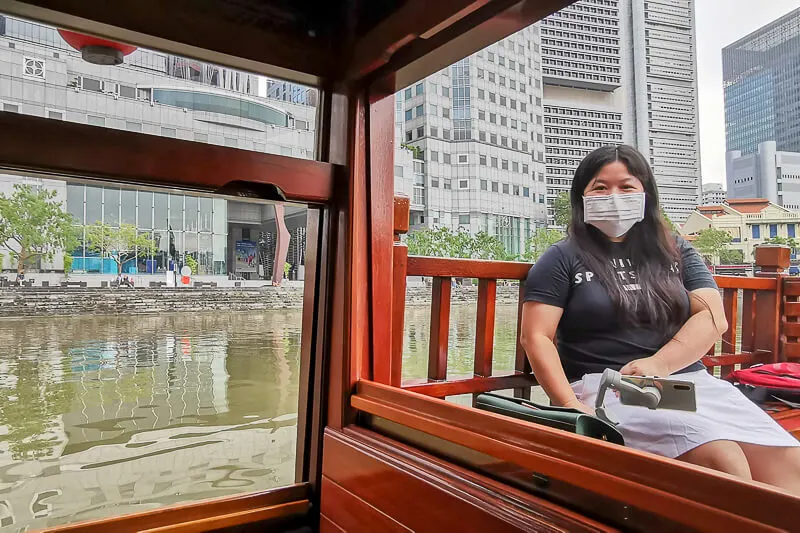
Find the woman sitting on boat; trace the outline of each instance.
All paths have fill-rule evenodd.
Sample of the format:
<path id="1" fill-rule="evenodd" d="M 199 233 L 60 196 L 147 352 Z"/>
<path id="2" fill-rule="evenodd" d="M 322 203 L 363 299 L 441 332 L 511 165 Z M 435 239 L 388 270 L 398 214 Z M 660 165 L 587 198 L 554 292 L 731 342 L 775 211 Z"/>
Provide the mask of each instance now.
<path id="1" fill-rule="evenodd" d="M 694 382 L 698 411 L 653 410 L 620 404 L 616 395 L 606 395 L 605 406 L 620 422 L 619 427 L 627 446 L 782 487 L 800 496 L 800 443 L 729 383 L 712 377 L 699 361 L 728 328 L 719 291 L 712 276 L 699 254 L 686 242 L 670 232 L 660 212 L 657 188 L 652 171 L 644 157 L 636 149 L 625 145 L 601 147 L 588 155 L 577 168 L 570 193 L 572 213 L 567 238 L 551 247 L 531 269 L 526 282 L 521 339 L 537 379 L 554 405 L 571 407 L 592 414 L 602 371 L 608 367 L 629 375 L 671 377 Z"/>

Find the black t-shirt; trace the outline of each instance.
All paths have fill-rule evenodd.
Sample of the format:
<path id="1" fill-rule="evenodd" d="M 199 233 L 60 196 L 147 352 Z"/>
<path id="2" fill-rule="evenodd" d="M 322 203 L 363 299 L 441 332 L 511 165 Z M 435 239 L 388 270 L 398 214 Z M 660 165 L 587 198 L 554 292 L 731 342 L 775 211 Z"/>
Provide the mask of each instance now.
<path id="1" fill-rule="evenodd" d="M 550 247 L 529 271 L 525 287 L 525 301 L 541 302 L 564 309 L 557 331 L 558 350 L 568 381 L 580 380 L 585 374 L 602 372 L 606 368 L 619 370 L 630 361 L 652 355 L 668 342 L 674 333 L 663 328 L 629 326 L 621 323 L 610 297 L 598 278 L 583 265 L 575 245 L 569 238 Z M 701 288 L 717 288 L 713 276 L 696 250 L 683 239 L 677 238 L 682 260 L 680 272 L 684 286 L 688 292 Z M 635 267 L 625 255 L 622 245 L 614 243 L 620 254 L 611 258 L 623 283 L 629 282 L 627 289 L 636 291 Z M 702 363 L 697 362 L 679 372 L 703 369 Z M 689 319 L 689 298 L 687 293 L 685 304 L 685 320 Z"/>

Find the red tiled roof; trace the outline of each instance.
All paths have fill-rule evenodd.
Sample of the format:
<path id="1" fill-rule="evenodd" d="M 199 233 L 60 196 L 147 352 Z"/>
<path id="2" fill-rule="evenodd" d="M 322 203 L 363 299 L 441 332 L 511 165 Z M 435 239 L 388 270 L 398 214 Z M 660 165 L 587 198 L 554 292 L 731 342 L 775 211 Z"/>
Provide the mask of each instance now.
<path id="1" fill-rule="evenodd" d="M 755 214 L 759 213 L 769 205 L 769 201 L 767 199 L 759 198 L 749 198 L 745 199 L 728 199 L 727 202 L 729 206 L 741 213 L 748 214 Z"/>

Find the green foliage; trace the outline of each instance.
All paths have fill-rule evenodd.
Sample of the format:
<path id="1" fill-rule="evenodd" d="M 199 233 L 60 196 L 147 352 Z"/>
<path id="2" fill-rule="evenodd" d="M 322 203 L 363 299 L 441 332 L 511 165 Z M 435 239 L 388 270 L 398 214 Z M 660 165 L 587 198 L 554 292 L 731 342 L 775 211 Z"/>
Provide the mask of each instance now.
<path id="1" fill-rule="evenodd" d="M 502 243 L 497 237 L 481 232 L 473 236 L 463 229 L 452 231 L 448 228 L 442 226 L 430 229 L 423 229 L 410 232 L 407 241 L 409 254 L 421 256 L 482 259 L 491 260 L 509 260 L 513 259 L 506 251 Z"/>
<path id="2" fill-rule="evenodd" d="M 68 253 L 65 253 L 63 257 L 63 266 L 65 274 L 65 275 L 69 275 L 70 272 L 71 274 L 73 262 L 73 256 Z"/>
<path id="3" fill-rule="evenodd" d="M 796 239 L 791 237 L 782 237 L 776 236 L 763 241 L 764 244 L 769 244 L 782 245 L 787 246 L 793 250 L 797 249 L 800 245 Z"/>
<path id="4" fill-rule="evenodd" d="M 719 257 L 720 259 L 720 264 L 728 265 L 739 264 L 744 264 L 744 254 L 742 250 L 734 249 L 725 249 L 720 251 Z"/>
<path id="5" fill-rule="evenodd" d="M 29 185 L 15 184 L 10 198 L 0 193 L 0 247 L 7 249 L 12 260 L 17 262 L 17 272 L 24 272 L 24 266 L 39 258 L 50 262 L 57 250 L 70 250 L 76 246 L 75 233 L 72 226 L 73 217 L 62 209 L 62 202 L 56 200 L 57 192 L 44 189 L 35 188 Z"/>
<path id="6" fill-rule="evenodd" d="M 559 226 L 565 227 L 569 224 L 571 217 L 571 205 L 568 193 L 563 191 L 553 200 L 554 220 L 555 224 Z"/>
<path id="7" fill-rule="evenodd" d="M 292 265 L 290 263 L 286 262 L 284 264 L 284 277 L 287 278 L 288 278 Z"/>
<path id="8" fill-rule="evenodd" d="M 413 154 L 414 158 L 419 160 L 423 159 L 423 151 L 421 147 L 416 146 L 412 146 L 405 143 L 401 143 L 400 147 L 409 151 Z"/>
<path id="9" fill-rule="evenodd" d="M 703 255 L 712 261 L 719 256 L 722 251 L 726 249 L 732 238 L 728 232 L 714 228 L 710 228 L 699 231 L 697 239 L 693 243 L 695 248 Z"/>
<path id="10" fill-rule="evenodd" d="M 663 207 L 661 207 L 660 212 L 662 217 L 670 230 L 674 233 L 679 233 L 679 229 L 677 227 L 671 220 L 667 215 Z"/>
<path id="11" fill-rule="evenodd" d="M 146 234 L 137 234 L 136 227 L 130 224 L 123 224 L 117 228 L 112 227 L 102 222 L 98 222 L 86 228 L 87 244 L 90 250 L 99 254 L 103 257 L 110 257 L 117 265 L 118 273 L 122 274 L 122 265 L 129 260 L 142 256 L 146 257 L 152 255 L 156 249 L 155 241 Z"/>
<path id="12" fill-rule="evenodd" d="M 190 268 L 191 272 L 192 275 L 196 275 L 198 271 L 199 267 L 197 260 L 191 255 L 186 255 L 185 259 L 186 265 Z"/>
<path id="13" fill-rule="evenodd" d="M 545 228 L 537 228 L 533 233 L 531 237 L 526 243 L 526 249 L 522 257 L 524 260 L 534 262 L 551 246 L 564 238 L 564 233 L 560 230 Z"/>
<path id="14" fill-rule="evenodd" d="M 1 253 L 0 254 L 0 271 L 1 273 L 4 267 L 5 255 Z"/>

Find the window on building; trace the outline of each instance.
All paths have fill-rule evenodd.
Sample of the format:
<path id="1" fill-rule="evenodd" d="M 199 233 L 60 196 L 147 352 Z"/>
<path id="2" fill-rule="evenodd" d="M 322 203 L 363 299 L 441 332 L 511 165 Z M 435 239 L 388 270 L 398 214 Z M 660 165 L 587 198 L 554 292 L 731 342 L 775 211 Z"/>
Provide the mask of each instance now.
<path id="1" fill-rule="evenodd" d="M 451 183 L 451 179 L 444 179 L 444 183 L 443 188 L 446 190 L 451 190 L 452 188 Z"/>
<path id="2" fill-rule="evenodd" d="M 417 138 L 421 138 L 424 137 L 424 126 L 421 126 L 417 128 Z"/>
<path id="3" fill-rule="evenodd" d="M 458 154 L 457 156 L 457 160 L 459 164 L 467 164 L 468 162 L 468 155 L 466 154 Z"/>
<path id="4" fill-rule="evenodd" d="M 507 126 L 507 117 L 503 116 L 501 116 L 500 119 L 500 125 L 503 126 Z"/>
<path id="5" fill-rule="evenodd" d="M 482 89 L 478 89 L 478 98 L 482 100 L 485 100 L 485 91 Z"/>
<path id="6" fill-rule="evenodd" d="M 430 136 L 433 137 L 438 137 L 438 128 L 434 126 L 431 126 L 430 129 Z"/>
<path id="7" fill-rule="evenodd" d="M 412 98 L 412 88 L 408 87 L 410 88 L 405 89 L 404 96 L 405 100 Z"/>
<path id="8" fill-rule="evenodd" d="M 443 163 L 446 164 L 451 164 L 451 154 L 444 152 L 443 155 Z"/>
<path id="9" fill-rule="evenodd" d="M 443 86 L 442 87 L 442 96 L 449 97 L 450 95 L 450 91 L 449 87 Z"/>
<path id="10" fill-rule="evenodd" d="M 103 82 L 100 80 L 95 79 L 86 77 L 81 77 L 81 88 L 84 90 L 98 92 L 102 92 Z"/>
<path id="11" fill-rule="evenodd" d="M 501 162 L 501 168 L 504 170 L 508 170 L 509 168 L 509 164 L 508 160 L 503 159 Z"/>
<path id="12" fill-rule="evenodd" d="M 494 73 L 490 72 L 488 78 L 489 82 L 491 83 L 495 83 L 496 81 L 496 77 Z"/>
<path id="13" fill-rule="evenodd" d="M 485 120 L 486 115 L 484 110 L 479 110 L 478 113 L 478 119 L 481 120 Z"/>
<path id="14" fill-rule="evenodd" d="M 478 68 L 477 71 L 477 76 L 479 79 L 483 79 L 484 77 L 484 70 L 480 68 Z"/>
<path id="15" fill-rule="evenodd" d="M 480 190 L 485 191 L 489 190 L 488 189 L 488 180 L 484 179 L 481 179 L 480 182 Z"/>
<path id="16" fill-rule="evenodd" d="M 418 83 L 415 88 L 416 95 L 422 95 L 424 92 L 424 87 L 423 83 Z"/>
<path id="17" fill-rule="evenodd" d="M 502 190 L 503 194 L 510 194 L 510 190 L 509 185 L 510 184 L 504 183 L 502 187 Z"/>
<path id="18" fill-rule="evenodd" d="M 430 160 L 434 162 L 438 162 L 439 160 L 439 153 L 436 151 L 430 151 Z"/>
<path id="19" fill-rule="evenodd" d="M 753 239 L 760 239 L 760 226 L 756 224 L 751 226 L 752 236 Z"/>
<path id="20" fill-rule="evenodd" d="M 497 143 L 497 135 L 493 133 L 491 134 L 490 135 L 490 143 L 496 145 Z"/>
<path id="21" fill-rule="evenodd" d="M 492 103 L 496 103 L 496 94 L 491 92 L 489 94 L 489 101 Z"/>
<path id="22" fill-rule="evenodd" d="M 59 120 L 63 120 L 64 118 L 64 111 L 48 110 L 47 113 L 47 117 L 50 119 Z"/>
<path id="23" fill-rule="evenodd" d="M 413 139 L 413 135 L 412 131 L 407 131 L 406 134 L 406 141 L 412 141 Z"/>
<path id="24" fill-rule="evenodd" d="M 448 140 L 450 140 L 451 136 L 451 130 L 449 129 L 443 129 L 443 133 L 442 135 L 443 139 Z"/>
<path id="25" fill-rule="evenodd" d="M 87 115 L 87 122 L 89 125 L 96 126 L 105 126 L 105 119 L 106 118 L 97 116 L 91 115 Z"/>
<path id="26" fill-rule="evenodd" d="M 520 188 L 518 185 L 514 185 L 513 188 L 513 193 L 515 196 L 519 196 L 520 194 Z"/>
<path id="27" fill-rule="evenodd" d="M 501 145 L 505 147 L 508 147 L 508 137 L 502 136 L 501 137 Z"/>
<path id="28" fill-rule="evenodd" d="M 418 105 L 417 107 L 416 105 L 415 111 L 416 117 L 422 117 L 424 114 L 424 106 L 422 105 Z"/>
<path id="29" fill-rule="evenodd" d="M 142 132 L 142 124 L 138 122 L 126 121 L 126 130 L 134 132 Z"/>
<path id="30" fill-rule="evenodd" d="M 445 118 L 450 118 L 450 108 L 446 107 L 442 107 L 442 116 Z"/>
<path id="31" fill-rule="evenodd" d="M 479 131 L 479 140 L 483 142 L 487 141 L 486 140 L 486 132 L 482 131 Z"/>
<path id="32" fill-rule="evenodd" d="M 479 164 L 483 166 L 486 166 L 487 162 L 487 156 L 482 154 L 480 155 L 479 156 Z"/>
<path id="33" fill-rule="evenodd" d="M 469 180 L 465 179 L 461 179 L 458 181 L 459 187 L 459 189 L 468 189 L 469 187 Z"/>
<path id="34" fill-rule="evenodd" d="M 503 76 L 499 76 L 499 85 L 503 87 L 507 86 L 506 85 L 506 78 Z"/>
<path id="35" fill-rule="evenodd" d="M 194 136 L 195 141 L 208 143 L 208 134 L 202 133 L 195 133 Z"/>
<path id="36" fill-rule="evenodd" d="M 492 192 L 493 192 L 497 193 L 499 190 L 499 183 L 497 182 L 492 182 Z"/>
<path id="37" fill-rule="evenodd" d="M 769 230 L 770 238 L 771 238 L 777 237 L 777 224 L 770 224 L 769 226 Z"/>
<path id="38" fill-rule="evenodd" d="M 471 215 L 468 214 L 464 215 L 459 215 L 459 224 L 462 225 L 469 225 L 470 223 L 470 216 Z"/>
<path id="39" fill-rule="evenodd" d="M 488 52 L 487 55 L 487 60 L 490 62 L 494 62 L 495 60 L 495 54 L 491 52 Z"/>
<path id="40" fill-rule="evenodd" d="M 4 112 L 9 112 L 18 113 L 19 111 L 19 106 L 15 104 L 4 103 L 2 107 Z"/>
<path id="41" fill-rule="evenodd" d="M 491 157 L 491 167 L 496 168 L 498 168 L 498 158 L 496 157 Z"/>
<path id="42" fill-rule="evenodd" d="M 523 164 L 522 167 L 522 173 L 524 174 L 528 174 L 529 168 L 527 164 Z"/>
<path id="43" fill-rule="evenodd" d="M 794 224 L 787 224 L 787 233 L 788 237 L 793 238 L 797 237 L 796 236 L 796 225 Z"/>
<path id="44" fill-rule="evenodd" d="M 513 162 L 512 163 L 512 171 L 517 172 L 519 172 L 519 163 L 515 161 Z"/>
<path id="45" fill-rule="evenodd" d="M 507 106 L 507 98 L 504 96 L 500 96 L 499 102 L 501 106 Z"/>
<path id="46" fill-rule="evenodd" d="M 530 197 L 530 191 L 529 187 L 523 187 L 523 197 Z"/>
<path id="47" fill-rule="evenodd" d="M 411 109 L 409 109 L 405 111 L 405 120 L 408 121 L 409 121 L 413 119 L 413 110 Z"/>
<path id="48" fill-rule="evenodd" d="M 497 120 L 497 116 L 496 113 L 490 113 L 489 116 L 489 122 L 495 124 L 496 124 Z"/>
<path id="49" fill-rule="evenodd" d="M 431 187 L 434 188 L 438 188 L 439 186 L 439 178 L 437 177 L 432 177 L 431 180 Z"/>

